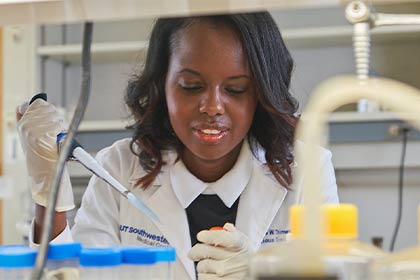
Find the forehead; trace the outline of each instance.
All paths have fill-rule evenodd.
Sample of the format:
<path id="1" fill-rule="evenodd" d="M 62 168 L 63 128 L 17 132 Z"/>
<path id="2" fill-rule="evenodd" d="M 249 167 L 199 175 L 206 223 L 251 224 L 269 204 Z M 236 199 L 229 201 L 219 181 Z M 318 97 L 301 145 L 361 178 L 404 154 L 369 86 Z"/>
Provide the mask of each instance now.
<path id="1" fill-rule="evenodd" d="M 207 22 L 194 22 L 189 26 L 179 31 L 175 36 L 170 58 L 172 64 L 174 63 L 179 66 L 185 67 L 192 66 L 196 67 L 205 66 L 205 68 L 214 67 L 220 68 L 221 67 L 226 68 L 226 70 L 248 72 L 248 64 L 246 54 L 237 30 L 233 27 L 226 24 L 218 24 Z"/>

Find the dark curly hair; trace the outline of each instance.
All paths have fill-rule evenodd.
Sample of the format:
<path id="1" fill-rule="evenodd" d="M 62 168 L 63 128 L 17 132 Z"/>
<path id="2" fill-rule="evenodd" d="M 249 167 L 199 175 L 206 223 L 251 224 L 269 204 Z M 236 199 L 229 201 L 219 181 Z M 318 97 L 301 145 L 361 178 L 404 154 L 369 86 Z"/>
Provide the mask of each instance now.
<path id="1" fill-rule="evenodd" d="M 183 145 L 174 132 L 170 123 L 165 97 L 165 82 L 172 46 L 177 38 L 177 34 L 193 24 L 203 21 L 216 24 L 224 24 L 234 28 L 241 38 L 255 83 L 258 102 L 253 121 L 247 136 L 252 151 L 255 157 L 260 146 L 265 150 L 265 159 L 270 170 L 280 184 L 287 187 L 292 183 L 290 164 L 293 160 L 293 152 L 292 147 L 295 127 L 297 120 L 294 115 L 299 105 L 289 92 L 293 61 L 289 52 L 285 45 L 275 22 L 268 12 L 251 13 L 158 19 L 153 28 L 150 39 L 145 66 L 141 74 L 133 77 L 128 83 L 125 100 L 134 117 L 135 124 L 130 127 L 134 130 L 130 148 L 133 153 L 139 157 L 140 164 L 148 174 L 138 180 L 137 184 L 144 188 L 148 187 L 158 174 L 164 164 L 161 151 L 171 149 L 177 150 L 179 155 Z"/>

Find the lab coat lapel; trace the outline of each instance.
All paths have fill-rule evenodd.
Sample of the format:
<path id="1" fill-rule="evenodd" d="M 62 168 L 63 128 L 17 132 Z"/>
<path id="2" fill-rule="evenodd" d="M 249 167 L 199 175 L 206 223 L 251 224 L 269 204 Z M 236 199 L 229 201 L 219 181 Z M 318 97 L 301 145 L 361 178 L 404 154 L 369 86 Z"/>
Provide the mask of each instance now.
<path id="1" fill-rule="evenodd" d="M 184 209 L 176 197 L 170 184 L 169 177 L 169 172 L 166 170 L 159 175 L 161 183 L 161 187 L 148 199 L 147 204 L 156 214 L 160 218 L 160 223 L 154 222 L 156 226 L 162 233 L 172 246 L 176 248 L 177 257 L 180 259 L 191 279 L 195 279 L 195 272 L 194 263 L 186 256 L 191 248 L 191 242 L 187 217 Z"/>
<path id="2" fill-rule="evenodd" d="M 256 160 L 254 162 L 253 174 L 249 183 L 242 194 L 240 199 L 236 221 L 236 227 L 241 231 L 247 235 L 251 242 L 254 252 L 258 249 L 265 235 L 283 202 L 288 190 L 279 185 L 279 184 L 269 170 Z"/>

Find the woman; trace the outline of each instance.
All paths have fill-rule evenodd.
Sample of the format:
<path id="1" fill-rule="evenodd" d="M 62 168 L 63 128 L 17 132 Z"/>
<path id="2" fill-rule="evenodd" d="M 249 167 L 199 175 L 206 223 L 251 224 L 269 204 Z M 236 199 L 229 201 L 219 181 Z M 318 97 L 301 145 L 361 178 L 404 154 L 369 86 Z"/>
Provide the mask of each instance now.
<path id="1" fill-rule="evenodd" d="M 176 249 L 175 279 L 195 279 L 215 276 L 233 279 L 246 277 L 248 256 L 266 244 L 283 241 L 288 230 L 287 212 L 290 205 L 300 202 L 302 179 L 295 176 L 294 149 L 299 149 L 302 144 L 293 145 L 297 103 L 289 92 L 289 88 L 293 62 L 274 21 L 267 12 L 245 14 L 159 19 L 152 30 L 145 68 L 140 75 L 131 80 L 127 89 L 126 102 L 135 118 L 133 138 L 120 140 L 98 153 L 97 158 L 113 176 L 145 202 L 158 216 L 161 223 L 151 221 L 96 177 L 91 178 L 70 234 L 64 212 L 74 207 L 70 183 L 64 178 L 57 210 L 53 242 L 62 242 L 75 239 L 87 246 L 133 245 L 172 246 Z M 33 182 L 32 194 L 37 204 L 33 240 L 38 242 L 42 228 L 43 213 L 51 170 L 56 158 L 55 135 L 65 129 L 52 105 L 39 99 L 30 106 L 19 122 L 19 129 L 26 152 L 29 172 Z M 324 179 L 325 202 L 338 202 L 335 179 L 330 152 L 322 149 L 322 165 L 319 172 Z M 210 227 L 224 225 L 224 230 L 208 231 Z M 34 141 L 34 136 L 43 140 Z"/>

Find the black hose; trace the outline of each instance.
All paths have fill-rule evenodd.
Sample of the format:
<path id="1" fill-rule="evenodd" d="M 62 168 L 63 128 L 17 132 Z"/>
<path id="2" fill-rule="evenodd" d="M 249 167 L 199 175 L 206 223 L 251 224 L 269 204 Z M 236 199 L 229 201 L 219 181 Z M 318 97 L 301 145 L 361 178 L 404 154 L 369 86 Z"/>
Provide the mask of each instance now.
<path id="1" fill-rule="evenodd" d="M 39 248 L 34 270 L 31 277 L 32 280 L 40 280 L 42 276 L 45 265 L 48 252 L 48 247 L 50 239 L 51 239 L 55 215 L 55 208 L 59 191 L 59 188 L 66 161 L 70 154 L 73 140 L 79 125 L 84 115 L 89 98 L 91 85 L 91 48 L 93 25 L 91 22 L 85 22 L 84 28 L 82 58 L 82 77 L 81 92 L 76 109 L 74 114 L 68 131 L 67 136 L 61 149 L 54 173 L 49 195 L 44 219 L 43 230 L 41 240 L 41 244 Z"/>
<path id="2" fill-rule="evenodd" d="M 398 205 L 397 220 L 392 237 L 390 245 L 390 251 L 393 252 L 395 244 L 399 230 L 401 222 L 403 206 L 403 191 L 404 179 L 405 157 L 406 155 L 407 137 L 409 130 L 408 128 L 402 128 L 400 133 L 402 134 L 402 152 L 399 170 L 398 189 Z"/>

